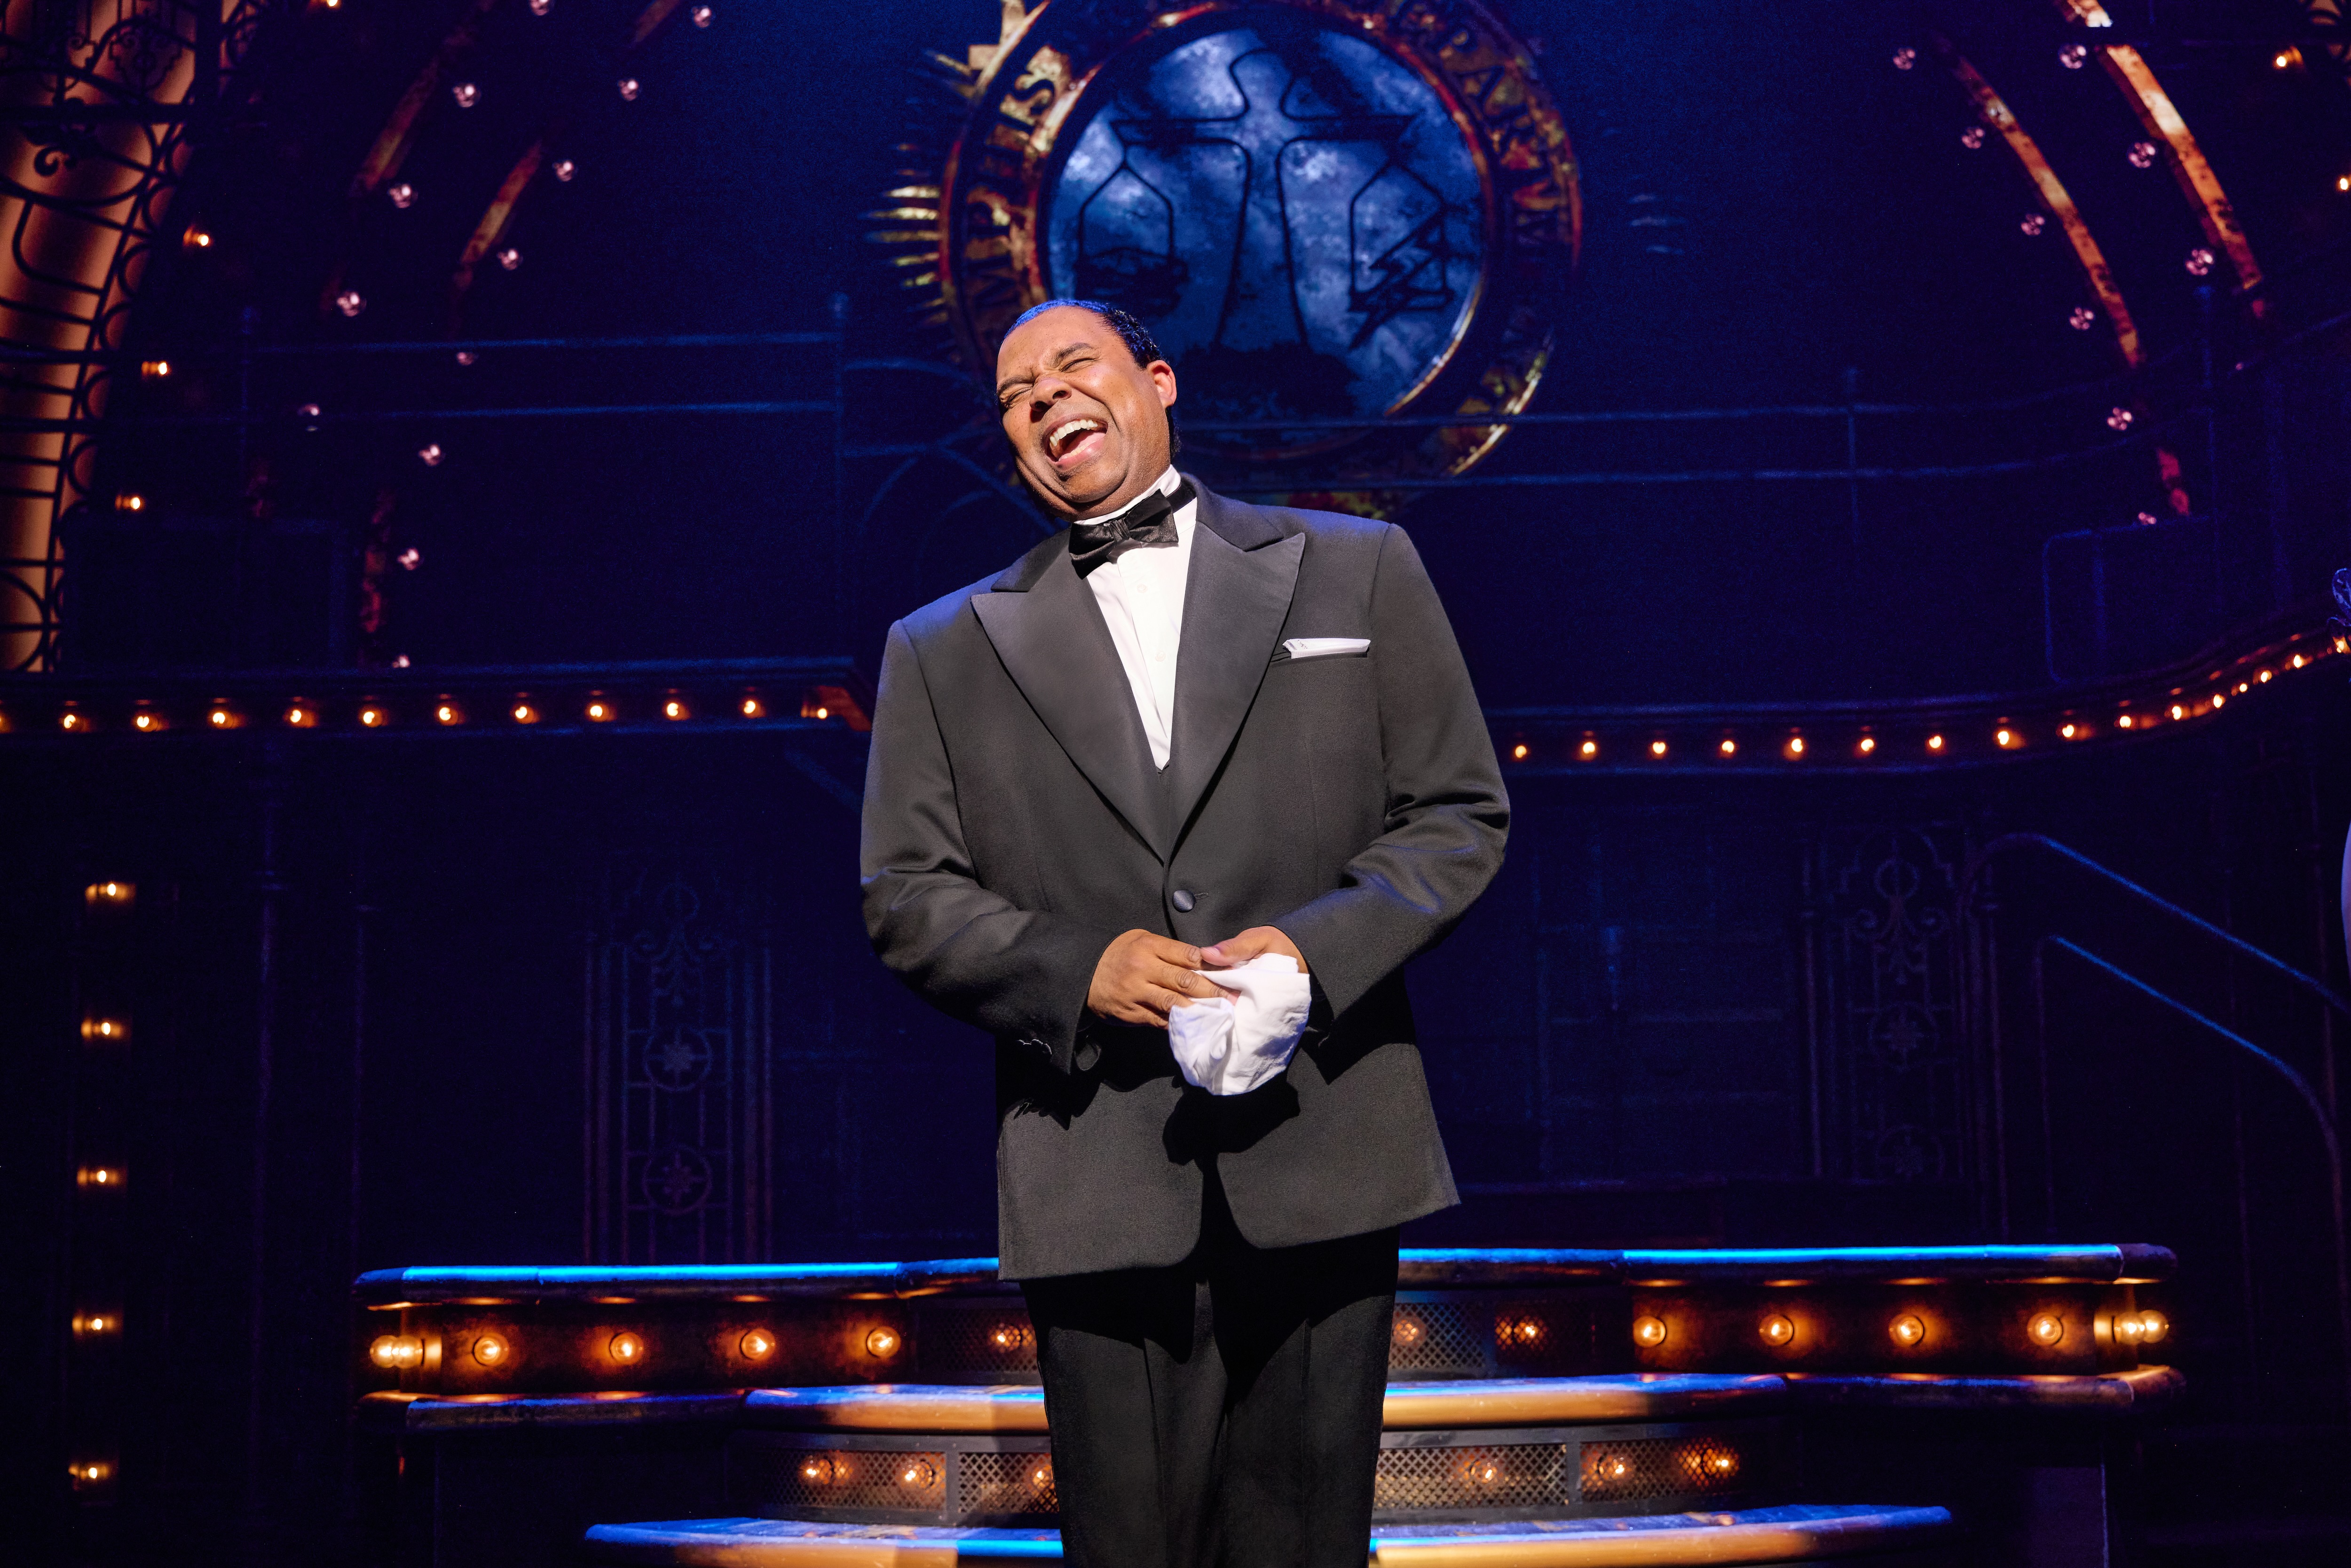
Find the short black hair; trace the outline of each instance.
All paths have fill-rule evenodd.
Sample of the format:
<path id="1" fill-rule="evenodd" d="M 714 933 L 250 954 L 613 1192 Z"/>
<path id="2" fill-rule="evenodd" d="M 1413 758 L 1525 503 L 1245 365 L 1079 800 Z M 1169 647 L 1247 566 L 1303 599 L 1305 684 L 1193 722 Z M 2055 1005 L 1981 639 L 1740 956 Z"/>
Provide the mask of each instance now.
<path id="1" fill-rule="evenodd" d="M 1127 310 L 1108 304 L 1085 298 L 1068 298 L 1046 300 L 1027 309 L 1013 322 L 1010 330 L 1015 330 L 1043 313 L 1061 308 L 1076 308 L 1095 314 L 1111 327 L 1132 355 L 1139 368 L 1165 358 L 1147 328 Z"/>
<path id="2" fill-rule="evenodd" d="M 1107 303 L 1083 298 L 1065 298 L 1046 300 L 1025 310 L 1008 328 L 1007 336 L 1040 315 L 1060 308 L 1075 308 L 1093 313 L 1110 326 L 1140 368 L 1166 358 L 1148 329 L 1130 312 Z M 1182 452 L 1182 438 L 1171 409 L 1166 411 L 1171 458 Z"/>

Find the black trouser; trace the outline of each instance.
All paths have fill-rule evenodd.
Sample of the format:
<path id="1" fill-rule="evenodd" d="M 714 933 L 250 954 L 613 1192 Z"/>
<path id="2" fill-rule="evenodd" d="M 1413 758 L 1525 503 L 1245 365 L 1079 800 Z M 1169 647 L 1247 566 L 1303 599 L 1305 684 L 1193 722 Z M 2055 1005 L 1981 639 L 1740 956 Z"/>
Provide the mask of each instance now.
<path id="1" fill-rule="evenodd" d="M 1288 1249 L 1256 1249 L 1240 1238 L 1212 1180 L 1199 1246 L 1183 1265 L 1029 1281 L 1023 1287 L 1035 1329 L 1050 1428 L 1065 1563 L 1081 1568 L 1361 1568 L 1366 1555 L 1396 1279 L 1396 1229 Z"/>

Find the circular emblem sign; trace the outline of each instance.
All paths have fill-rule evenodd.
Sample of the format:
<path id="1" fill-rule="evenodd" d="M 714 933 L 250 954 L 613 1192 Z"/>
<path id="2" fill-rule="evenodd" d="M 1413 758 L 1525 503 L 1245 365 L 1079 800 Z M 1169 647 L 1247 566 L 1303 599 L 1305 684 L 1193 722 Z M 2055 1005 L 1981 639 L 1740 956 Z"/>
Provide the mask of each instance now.
<path id="1" fill-rule="evenodd" d="M 901 184 L 876 218 L 900 225 L 875 234 L 965 363 L 985 373 L 1013 319 L 1044 298 L 1075 296 L 1123 306 L 1148 323 L 1178 372 L 1187 458 L 1258 488 L 1285 488 L 1310 476 L 1347 488 L 1406 488 L 1414 479 L 1459 473 L 1489 450 L 1506 427 L 1476 418 L 1523 408 L 1543 370 L 1554 328 L 1549 307 L 1573 265 L 1580 223 L 1573 152 L 1526 47 L 1485 6 L 1468 0 L 1307 0 L 1160 7 L 1115 0 L 1007 0 L 1002 37 L 946 65 L 959 103 L 932 183 Z"/>

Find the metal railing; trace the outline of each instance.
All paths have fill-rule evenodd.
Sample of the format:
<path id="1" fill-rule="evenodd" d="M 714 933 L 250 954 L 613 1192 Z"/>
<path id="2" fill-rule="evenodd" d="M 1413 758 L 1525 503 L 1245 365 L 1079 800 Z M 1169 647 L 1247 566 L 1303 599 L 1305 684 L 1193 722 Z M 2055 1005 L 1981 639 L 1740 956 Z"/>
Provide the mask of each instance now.
<path id="1" fill-rule="evenodd" d="M 2047 1214 L 2053 1226 L 2055 1149 L 2048 1091 L 2047 956 L 2052 950 L 2066 955 L 2106 978 L 2179 1016 L 2260 1064 L 2288 1087 L 2308 1113 L 2318 1133 L 2326 1168 L 2337 1327 L 2343 1356 L 2346 1419 L 2351 1419 L 2351 1236 L 2346 1236 L 2344 1163 L 2335 1119 L 2309 1079 L 2291 1063 L 2164 989 L 2064 935 L 2043 932 L 2031 955 L 2033 1004 L 2041 1066 L 2041 1130 Z M 2351 1000 L 2323 981 L 2047 835 L 2029 831 L 2006 834 L 1987 844 L 1971 859 L 1961 878 L 1957 908 L 1963 922 L 1978 914 L 1984 874 L 1996 857 L 2030 849 L 2054 856 L 2199 936 L 2286 980 L 2336 1015 L 2351 1020 Z M 1996 999 L 1979 1002 L 1996 1065 L 2000 1058 L 1999 1005 Z M 2004 1222 L 2008 1205 L 2005 1135 L 1996 1176 Z M 1994 1071 L 1993 1115 L 2004 1117 L 1997 1064 Z"/>

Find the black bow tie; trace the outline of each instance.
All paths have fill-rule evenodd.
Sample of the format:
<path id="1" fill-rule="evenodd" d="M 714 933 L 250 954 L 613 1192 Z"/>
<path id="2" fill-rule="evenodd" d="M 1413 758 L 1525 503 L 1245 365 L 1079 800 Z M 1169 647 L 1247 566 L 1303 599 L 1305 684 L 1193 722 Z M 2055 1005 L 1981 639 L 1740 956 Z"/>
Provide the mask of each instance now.
<path id="1" fill-rule="evenodd" d="M 1171 548 L 1179 542 L 1173 514 L 1196 498 L 1196 491 L 1187 477 L 1171 493 L 1154 492 L 1113 518 L 1071 524 L 1071 561 L 1081 577 L 1134 548 Z"/>

